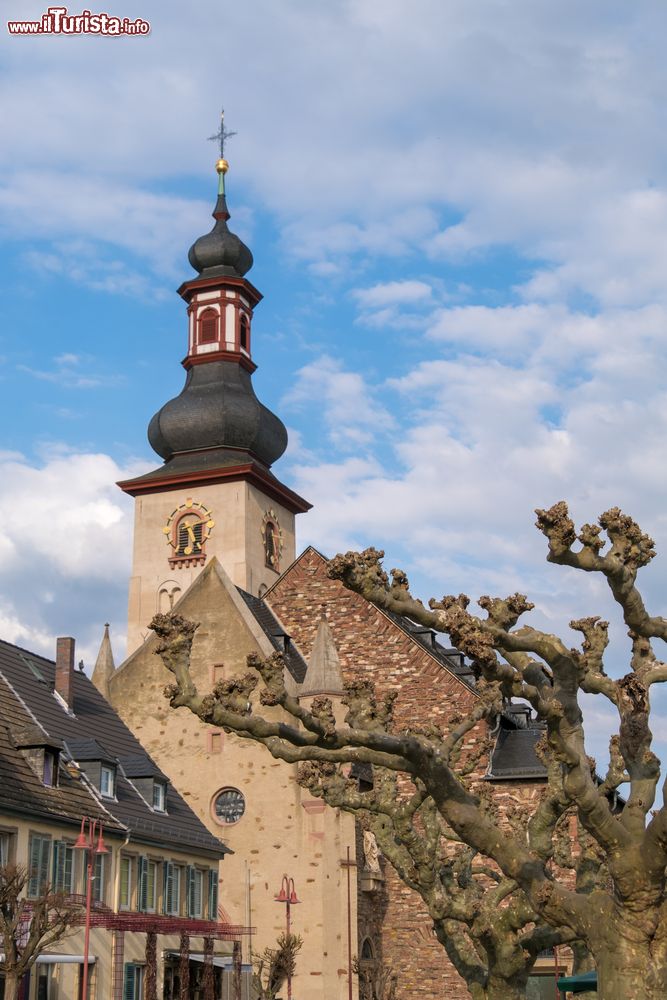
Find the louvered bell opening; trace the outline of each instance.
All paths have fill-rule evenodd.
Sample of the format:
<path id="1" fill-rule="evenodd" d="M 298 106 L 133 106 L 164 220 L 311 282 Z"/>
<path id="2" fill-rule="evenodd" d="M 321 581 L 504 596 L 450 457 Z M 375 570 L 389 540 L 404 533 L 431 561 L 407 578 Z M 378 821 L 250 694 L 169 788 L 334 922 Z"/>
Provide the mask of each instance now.
<path id="1" fill-rule="evenodd" d="M 200 320 L 200 331 L 199 342 L 203 344 L 216 342 L 218 338 L 218 314 L 211 310 L 203 314 Z"/>

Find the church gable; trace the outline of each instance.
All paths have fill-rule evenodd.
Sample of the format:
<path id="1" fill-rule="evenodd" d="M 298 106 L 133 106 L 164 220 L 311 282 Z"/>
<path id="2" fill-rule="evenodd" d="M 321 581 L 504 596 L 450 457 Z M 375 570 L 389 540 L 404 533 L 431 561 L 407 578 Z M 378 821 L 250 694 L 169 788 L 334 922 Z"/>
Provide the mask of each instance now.
<path id="1" fill-rule="evenodd" d="M 194 682 L 202 692 L 209 691 L 215 682 L 245 669 L 246 656 L 253 651 L 265 656 L 271 655 L 275 648 L 252 614 L 238 590 L 217 560 L 213 559 L 182 597 L 175 607 L 175 612 L 200 624 L 193 643 L 191 670 Z M 123 712 L 131 714 L 133 701 L 144 710 L 148 703 L 156 717 L 165 717 L 169 709 L 163 694 L 164 686 L 172 681 L 155 651 L 157 638 L 152 635 L 115 672 L 110 681 L 110 700 Z"/>
<path id="2" fill-rule="evenodd" d="M 470 674 L 461 668 L 458 654 L 449 660 L 441 646 L 429 651 L 427 644 L 409 631 L 407 621 L 389 617 L 360 596 L 346 589 L 339 581 L 330 579 L 326 571 L 327 561 L 316 549 L 308 547 L 265 596 L 266 602 L 284 624 L 308 660 L 311 654 L 319 622 L 324 616 L 328 622 L 338 652 L 343 680 L 363 677 L 374 681 L 379 697 L 396 690 L 399 695 L 394 709 L 397 725 L 419 722 L 445 722 L 455 713 L 466 713 L 477 697 L 469 681 Z"/>

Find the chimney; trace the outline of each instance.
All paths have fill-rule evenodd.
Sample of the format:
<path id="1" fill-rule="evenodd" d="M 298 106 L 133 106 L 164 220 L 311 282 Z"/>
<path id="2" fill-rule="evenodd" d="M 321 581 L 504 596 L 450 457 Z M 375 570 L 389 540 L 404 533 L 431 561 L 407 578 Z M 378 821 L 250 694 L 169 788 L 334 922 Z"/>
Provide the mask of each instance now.
<path id="1" fill-rule="evenodd" d="M 55 691 L 62 697 L 69 709 L 73 710 L 73 683 L 75 640 L 71 637 L 58 637 L 56 643 Z"/>

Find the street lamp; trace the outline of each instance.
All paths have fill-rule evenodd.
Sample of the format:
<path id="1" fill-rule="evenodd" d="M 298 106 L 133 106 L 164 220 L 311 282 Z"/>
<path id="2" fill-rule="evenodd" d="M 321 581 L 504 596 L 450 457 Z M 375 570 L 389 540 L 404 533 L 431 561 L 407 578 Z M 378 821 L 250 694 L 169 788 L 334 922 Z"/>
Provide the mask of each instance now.
<path id="1" fill-rule="evenodd" d="M 86 915 L 85 922 L 82 1000 L 88 1000 L 89 945 L 92 893 L 92 884 L 94 876 L 94 860 L 95 856 L 109 853 L 103 839 L 103 827 L 101 821 L 86 816 L 82 818 L 80 833 L 74 845 L 75 849 L 85 850 L 87 854 Z M 97 834 L 97 842 L 94 841 Z"/>
<path id="2" fill-rule="evenodd" d="M 275 901 L 286 904 L 286 930 L 288 939 L 291 933 L 291 906 L 300 902 L 297 897 L 293 878 L 283 875 L 280 892 L 274 896 Z M 287 985 L 287 1000 L 291 1000 L 292 995 L 291 990 L 291 971 L 288 966 Z"/>

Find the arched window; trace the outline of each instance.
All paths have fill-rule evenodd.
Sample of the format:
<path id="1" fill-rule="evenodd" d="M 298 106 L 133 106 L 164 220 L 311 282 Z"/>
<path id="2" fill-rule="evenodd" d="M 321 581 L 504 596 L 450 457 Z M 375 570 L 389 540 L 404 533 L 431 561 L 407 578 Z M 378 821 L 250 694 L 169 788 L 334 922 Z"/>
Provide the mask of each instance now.
<path id="1" fill-rule="evenodd" d="M 267 521 L 265 525 L 264 539 L 265 549 L 265 562 L 266 566 L 277 571 L 278 565 L 278 555 L 276 541 L 276 531 L 275 526 L 272 521 Z"/>
<path id="2" fill-rule="evenodd" d="M 172 512 L 162 530 L 170 547 L 169 565 L 173 568 L 181 566 L 203 565 L 206 557 L 205 550 L 206 542 L 215 523 L 211 516 L 211 511 L 198 501 L 189 498 Z M 169 590 L 166 595 L 160 595 L 160 600 L 169 599 Z M 173 595 L 174 602 L 180 596 L 180 592 Z M 160 586 L 165 589 L 166 584 Z"/>
<path id="3" fill-rule="evenodd" d="M 249 330 L 248 319 L 243 313 L 240 318 L 240 348 L 247 352 L 249 349 Z"/>
<path id="4" fill-rule="evenodd" d="M 201 554 L 203 550 L 204 538 L 204 523 L 199 514 L 193 511 L 182 515 L 175 527 L 175 556 L 188 557 Z"/>
<path id="5" fill-rule="evenodd" d="M 372 944 L 371 939 L 367 937 L 362 941 L 361 954 L 361 960 L 368 960 L 372 961 L 375 958 Z"/>
<path id="6" fill-rule="evenodd" d="M 199 332 L 198 341 L 200 344 L 215 343 L 218 339 L 218 325 L 219 317 L 217 312 L 211 308 L 203 310 L 199 317 Z"/>
<path id="7" fill-rule="evenodd" d="M 189 510 L 176 519 L 173 525 L 171 543 L 173 551 L 169 561 L 171 566 L 204 564 L 205 558 L 205 545 L 208 535 L 206 522 L 197 511 Z"/>
<path id="8" fill-rule="evenodd" d="M 158 592 L 158 611 L 164 615 L 172 611 L 175 604 L 181 596 L 181 588 L 173 581 L 166 581 L 160 588 Z"/>
<path id="9" fill-rule="evenodd" d="M 261 530 L 265 559 L 265 566 L 280 574 L 280 564 L 283 547 L 283 534 L 280 528 L 276 512 L 272 509 L 268 509 L 265 514 L 262 523 Z"/>

